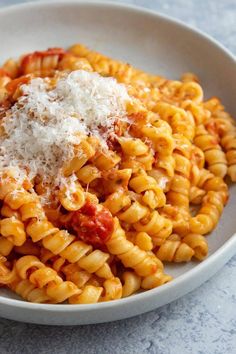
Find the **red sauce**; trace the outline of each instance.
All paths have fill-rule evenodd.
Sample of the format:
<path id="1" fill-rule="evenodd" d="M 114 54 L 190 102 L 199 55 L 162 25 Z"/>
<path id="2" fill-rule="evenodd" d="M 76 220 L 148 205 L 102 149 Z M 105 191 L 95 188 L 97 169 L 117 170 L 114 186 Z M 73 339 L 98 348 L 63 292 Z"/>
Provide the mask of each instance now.
<path id="1" fill-rule="evenodd" d="M 95 245 L 102 245 L 107 242 L 110 238 L 112 234 L 114 227 L 114 222 L 111 213 L 106 208 L 98 209 L 97 205 L 90 202 L 87 202 L 81 209 L 77 211 L 72 213 L 70 224 L 73 230 L 77 233 L 78 237 L 88 243 Z"/>

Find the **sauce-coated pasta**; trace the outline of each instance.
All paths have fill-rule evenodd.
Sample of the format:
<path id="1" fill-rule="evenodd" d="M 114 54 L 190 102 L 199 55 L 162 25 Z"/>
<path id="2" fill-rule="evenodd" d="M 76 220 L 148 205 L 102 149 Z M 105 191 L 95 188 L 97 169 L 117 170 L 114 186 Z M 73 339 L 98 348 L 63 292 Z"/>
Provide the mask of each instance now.
<path id="1" fill-rule="evenodd" d="M 112 59 L 90 50 L 79 43 L 66 50 L 58 47 L 23 55 L 19 60 L 8 59 L 0 69 L 0 204 L 0 285 L 7 287 L 27 301 L 44 303 L 90 304 L 129 296 L 141 290 L 147 290 L 163 285 L 172 279 L 171 275 L 165 274 L 163 262 L 187 262 L 193 259 L 201 261 L 208 255 L 207 235 L 216 227 L 228 199 L 228 188 L 224 177 L 236 182 L 236 124 L 216 97 L 204 102 L 202 89 L 195 74 L 186 73 L 180 81 L 167 79 L 141 71 L 126 63 Z"/>

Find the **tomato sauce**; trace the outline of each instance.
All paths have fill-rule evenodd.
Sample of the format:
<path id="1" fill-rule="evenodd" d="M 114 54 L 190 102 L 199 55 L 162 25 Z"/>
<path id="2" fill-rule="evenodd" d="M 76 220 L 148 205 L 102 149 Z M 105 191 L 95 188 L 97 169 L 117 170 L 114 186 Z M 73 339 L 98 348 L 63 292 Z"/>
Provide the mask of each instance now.
<path id="1" fill-rule="evenodd" d="M 88 202 L 79 210 L 71 213 L 72 215 L 70 222 L 70 226 L 72 227 L 73 231 L 77 233 L 78 237 L 88 243 L 95 245 L 102 245 L 106 243 L 110 238 L 112 234 L 114 227 L 114 223 L 113 218 L 111 214 L 107 209 L 103 207 L 101 208 L 90 202 Z"/>

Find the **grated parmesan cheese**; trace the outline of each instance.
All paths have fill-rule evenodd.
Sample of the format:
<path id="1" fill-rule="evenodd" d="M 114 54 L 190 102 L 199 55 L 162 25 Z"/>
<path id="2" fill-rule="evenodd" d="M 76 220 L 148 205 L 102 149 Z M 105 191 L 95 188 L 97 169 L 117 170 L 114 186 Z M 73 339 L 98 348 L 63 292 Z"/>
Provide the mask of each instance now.
<path id="1" fill-rule="evenodd" d="M 54 88 L 50 88 L 48 79 L 36 78 L 31 80 L 30 84 L 21 86 L 23 94 L 7 113 L 1 122 L 5 132 L 0 139 L 0 169 L 15 167 L 27 172 L 30 178 L 40 175 L 46 177 L 57 176 L 64 162 L 73 157 L 74 146 L 81 142 L 81 134 L 97 136 L 106 147 L 106 139 L 110 133 L 114 133 L 114 121 L 126 118 L 125 106 L 129 98 L 125 85 L 119 84 L 112 78 L 105 78 L 96 73 L 87 72 L 82 70 L 78 70 L 59 78 Z"/>

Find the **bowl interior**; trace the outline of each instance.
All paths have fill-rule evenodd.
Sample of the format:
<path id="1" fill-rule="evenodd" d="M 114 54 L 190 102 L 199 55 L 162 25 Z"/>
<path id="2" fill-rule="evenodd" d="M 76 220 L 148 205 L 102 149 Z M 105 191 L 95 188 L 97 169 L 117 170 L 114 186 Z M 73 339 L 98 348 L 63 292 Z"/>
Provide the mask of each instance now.
<path id="1" fill-rule="evenodd" d="M 45 4 L 25 5 L 20 8 L 14 8 L 0 12 L 1 29 L 0 34 L 1 51 L 0 56 L 0 63 L 10 57 L 14 57 L 33 50 L 59 46 L 66 47 L 79 42 L 85 44 L 91 48 L 118 59 L 121 59 L 147 71 L 161 75 L 172 79 L 179 78 L 182 73 L 189 71 L 196 73 L 199 77 L 205 93 L 205 97 L 219 96 L 231 114 L 236 115 L 235 95 L 236 89 L 236 65 L 233 58 L 207 38 L 172 21 L 155 15 L 130 8 L 125 9 L 115 4 L 75 3 L 69 1 L 64 4 Z M 236 229 L 236 223 L 234 207 L 236 203 L 236 186 L 231 188 L 231 196 L 217 229 L 208 237 L 211 255 L 218 249 L 232 236 Z M 167 271 L 176 277 L 195 267 L 196 263 L 192 262 L 185 265 L 166 266 Z M 1 289 L 0 295 L 15 298 L 13 294 Z"/>

